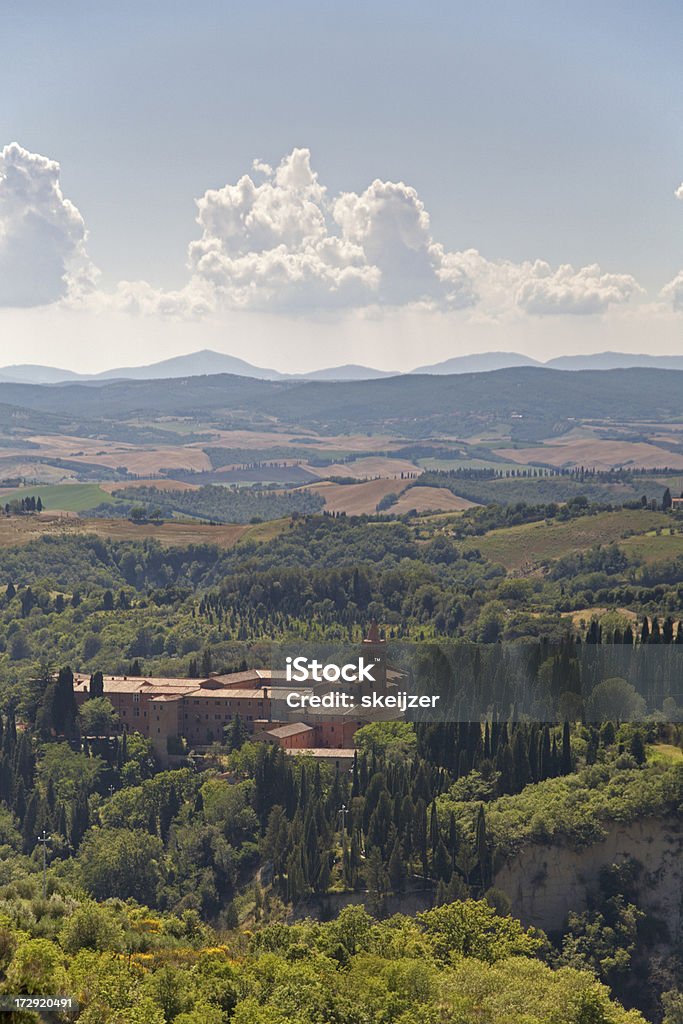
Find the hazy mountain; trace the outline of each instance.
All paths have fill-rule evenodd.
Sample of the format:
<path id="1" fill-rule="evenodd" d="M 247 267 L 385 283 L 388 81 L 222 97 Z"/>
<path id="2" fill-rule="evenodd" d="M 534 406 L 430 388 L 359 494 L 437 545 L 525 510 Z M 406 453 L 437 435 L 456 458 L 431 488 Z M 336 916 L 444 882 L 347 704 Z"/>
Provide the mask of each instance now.
<path id="1" fill-rule="evenodd" d="M 208 349 L 137 367 L 118 367 L 95 374 L 81 374 L 73 371 L 37 365 L 19 365 L 0 368 L 0 382 L 13 383 L 48 384 L 79 381 L 83 383 L 125 379 L 134 380 L 166 379 L 221 374 L 225 373 L 265 380 L 295 379 L 328 380 L 354 380 L 377 379 L 394 375 L 392 371 L 385 371 L 353 364 L 317 370 L 303 374 L 285 374 L 271 368 L 258 367 L 242 359 Z"/>
<path id="2" fill-rule="evenodd" d="M 99 382 L 122 379 L 164 379 L 227 373 L 259 379 L 275 380 L 285 376 L 272 369 L 258 367 L 238 358 L 209 350 L 203 350 L 198 352 L 171 358 L 159 362 L 137 367 L 118 367 L 95 374 L 87 374 L 39 365 L 24 364 L 0 368 L 0 381 L 11 383 L 50 384 L 66 382 Z"/>
<path id="3" fill-rule="evenodd" d="M 523 366 L 542 366 L 543 364 L 529 357 L 517 353 L 501 352 L 489 352 L 487 353 L 457 356 L 439 363 L 419 367 L 412 371 L 413 374 L 454 374 L 488 372 L 507 368 Z"/>
<path id="4" fill-rule="evenodd" d="M 370 381 L 399 376 L 399 373 L 353 364 L 321 369 L 302 374 L 289 374 L 265 367 L 259 367 L 239 358 L 210 350 L 203 350 L 139 367 L 119 367 L 96 374 L 81 374 L 74 371 L 33 364 L 14 365 L 0 368 L 0 383 L 20 383 L 42 385 L 65 383 L 102 383 L 115 380 L 148 380 L 228 374 L 260 380 L 279 381 Z M 575 356 L 561 356 L 543 363 L 518 353 L 508 352 L 489 352 L 478 354 L 456 356 L 442 362 L 418 367 L 409 374 L 450 375 L 487 372 L 518 367 L 542 367 L 558 370 L 602 370 L 638 367 L 669 370 L 683 368 L 683 356 L 657 356 L 612 352 Z"/>
<path id="5" fill-rule="evenodd" d="M 385 371 L 354 364 L 347 364 L 337 367 L 327 368 L 304 374 L 296 375 L 309 380 L 332 380 L 345 381 L 378 379 L 397 375 L 396 371 Z"/>
<path id="6" fill-rule="evenodd" d="M 663 356 L 609 352 L 584 355 L 562 356 L 549 360 L 545 365 L 550 368 L 566 370 L 603 370 L 642 367 L 679 370 L 683 369 L 683 356 Z"/>
<path id="7" fill-rule="evenodd" d="M 226 373 L 258 379 L 278 379 L 284 376 L 276 370 L 258 367 L 236 357 L 206 349 L 193 353 L 172 358 L 144 366 L 136 367 L 116 368 L 91 376 L 95 380 L 130 379 L 161 379 L 208 375 Z"/>
<path id="8" fill-rule="evenodd" d="M 82 380 L 82 375 L 73 371 L 35 364 L 18 364 L 0 368 L 0 382 L 40 384 L 53 384 L 68 381 Z"/>

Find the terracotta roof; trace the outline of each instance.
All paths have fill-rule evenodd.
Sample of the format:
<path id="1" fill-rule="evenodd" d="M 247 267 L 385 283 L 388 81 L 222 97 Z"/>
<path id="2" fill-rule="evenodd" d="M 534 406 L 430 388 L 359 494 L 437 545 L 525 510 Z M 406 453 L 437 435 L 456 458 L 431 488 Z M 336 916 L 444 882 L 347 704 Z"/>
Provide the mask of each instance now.
<path id="1" fill-rule="evenodd" d="M 295 685 L 290 683 L 282 686 L 269 686 L 265 688 L 268 695 L 272 700 L 280 700 L 284 701 L 290 693 L 294 693 L 306 695 L 313 694 L 314 690 L 313 687 L 306 685 Z"/>
<path id="2" fill-rule="evenodd" d="M 251 689 L 241 688 L 201 689 L 197 687 L 188 693 L 188 696 L 199 699 L 211 700 L 230 699 L 249 699 L 262 701 L 267 697 L 263 689 L 249 688 Z"/>
<path id="3" fill-rule="evenodd" d="M 231 687 L 246 682 L 266 682 L 276 675 L 281 675 L 284 680 L 284 672 L 280 673 L 272 673 L 270 669 L 249 669 L 240 672 L 217 675 L 213 675 L 202 681 L 202 683 L 218 682 L 225 687 Z"/>
<path id="4" fill-rule="evenodd" d="M 152 694 L 156 691 L 161 692 L 175 692 L 182 693 L 197 689 L 199 685 L 198 680 L 169 678 L 159 678 L 117 677 L 105 676 L 103 682 L 104 693 L 147 693 Z M 90 683 L 90 677 L 81 676 L 74 679 L 74 691 L 79 692 L 88 691 Z"/>
<path id="5" fill-rule="evenodd" d="M 268 731 L 268 735 L 278 738 L 284 738 L 295 735 L 312 732 L 314 731 L 313 727 L 307 725 L 303 723 L 299 722 L 281 726 Z"/>
<path id="6" fill-rule="evenodd" d="M 201 680 L 196 678 L 182 677 L 164 677 L 144 676 L 106 675 L 103 676 L 105 682 L 111 682 L 124 681 L 142 683 L 140 682 L 174 684 L 190 684 L 198 686 Z M 74 681 L 84 681 L 89 682 L 90 678 L 90 674 L 78 672 L 80 673 L 74 673 Z"/>

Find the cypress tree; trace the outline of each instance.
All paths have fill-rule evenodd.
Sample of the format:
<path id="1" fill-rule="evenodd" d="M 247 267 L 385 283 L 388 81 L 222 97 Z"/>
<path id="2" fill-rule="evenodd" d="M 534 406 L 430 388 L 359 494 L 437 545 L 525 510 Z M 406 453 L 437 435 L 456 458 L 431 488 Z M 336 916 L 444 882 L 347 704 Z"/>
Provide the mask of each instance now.
<path id="1" fill-rule="evenodd" d="M 432 863 L 432 874 L 434 878 L 446 882 L 450 880 L 452 869 L 452 863 L 446 847 L 442 839 L 441 837 L 433 854 Z"/>
<path id="2" fill-rule="evenodd" d="M 451 812 L 449 820 L 448 849 L 453 865 L 455 865 L 459 850 L 459 838 L 455 816 L 454 812 Z"/>
<path id="3" fill-rule="evenodd" d="M 57 735 L 74 735 L 75 727 L 77 712 L 77 707 L 73 690 L 73 673 L 68 666 L 59 671 L 57 680 L 52 692 L 51 705 L 48 709 L 49 723 Z"/>
<path id="4" fill-rule="evenodd" d="M 639 730 L 632 734 L 630 745 L 630 752 L 638 765 L 643 765 L 646 760 L 646 750 L 642 735 Z"/>
<path id="5" fill-rule="evenodd" d="M 104 681 L 103 674 L 101 671 L 97 671 L 91 675 L 90 679 L 89 692 L 91 697 L 102 697 L 104 694 Z"/>
<path id="6" fill-rule="evenodd" d="M 37 824 L 39 809 L 39 798 L 37 790 L 34 790 L 31 795 L 27 803 L 22 825 L 22 848 L 24 853 L 29 854 L 33 849 L 37 840 L 37 832 L 36 828 Z"/>
<path id="7" fill-rule="evenodd" d="M 479 865 L 481 885 L 483 890 L 487 889 L 490 885 L 490 856 L 489 852 L 485 812 L 483 804 L 480 804 L 477 818 L 476 833 L 476 853 Z"/>
<path id="8" fill-rule="evenodd" d="M 392 890 L 397 893 L 404 893 L 407 876 L 407 871 L 402 848 L 398 836 L 397 836 L 394 842 L 388 863 L 387 870 Z"/>
<path id="9" fill-rule="evenodd" d="M 571 773 L 572 769 L 571 736 L 569 722 L 565 720 L 563 727 L 562 743 L 561 770 L 563 775 L 567 775 Z"/>
<path id="10" fill-rule="evenodd" d="M 521 728 L 517 728 L 514 734 L 512 744 L 513 778 L 513 792 L 521 792 L 531 779 L 531 772 L 528 758 L 526 742 L 522 732 Z"/>
<path id="11" fill-rule="evenodd" d="M 548 726 L 544 724 L 540 742 L 539 771 L 539 777 L 541 781 L 546 779 L 552 777 L 551 747 L 550 734 Z"/>
<path id="12" fill-rule="evenodd" d="M 21 821 L 23 820 L 26 812 L 26 801 L 24 784 L 21 778 L 18 778 L 14 786 L 12 804 L 15 815 Z"/>
<path id="13" fill-rule="evenodd" d="M 428 847 L 427 824 L 427 812 L 426 805 L 423 799 L 419 798 L 416 803 L 415 808 L 415 817 L 413 834 L 415 852 L 419 855 L 423 873 L 423 877 L 427 878 L 428 872 L 428 868 L 427 851 Z"/>
<path id="14" fill-rule="evenodd" d="M 432 855 L 434 857 L 436 849 L 440 841 L 440 831 L 436 801 L 434 800 L 431 805 L 430 810 L 430 817 L 429 838 Z"/>
<path id="15" fill-rule="evenodd" d="M 534 723 L 528 733 L 527 754 L 531 779 L 531 781 L 535 782 L 539 781 L 539 733 L 538 726 Z"/>
<path id="16" fill-rule="evenodd" d="M 358 765 L 358 751 L 354 749 L 354 754 L 352 776 L 352 787 L 351 794 L 352 798 L 358 797 L 360 794 L 360 779 Z"/>
<path id="17" fill-rule="evenodd" d="M 74 850 L 78 849 L 82 839 L 89 826 L 89 812 L 87 798 L 83 791 L 79 791 L 73 807 L 70 832 L 70 843 Z"/>

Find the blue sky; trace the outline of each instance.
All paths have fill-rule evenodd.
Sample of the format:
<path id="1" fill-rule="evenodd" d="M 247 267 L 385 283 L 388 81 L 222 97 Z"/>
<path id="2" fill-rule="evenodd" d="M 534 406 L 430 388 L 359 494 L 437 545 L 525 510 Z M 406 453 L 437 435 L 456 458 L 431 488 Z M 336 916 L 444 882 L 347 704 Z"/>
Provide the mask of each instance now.
<path id="1" fill-rule="evenodd" d="M 675 2 L 627 2 L 330 3 L 253 4 L 146 2 L 62 3 L 6 3 L 0 15 L 4 57 L 0 71 L 0 147 L 15 140 L 26 153 L 59 162 L 58 187 L 81 216 L 82 232 L 70 221 L 66 246 L 44 256 L 63 220 L 26 239 L 14 239 L 26 219 L 13 194 L 3 205 L 0 169 L 0 240 L 4 215 L 15 243 L 0 250 L 0 266 L 21 251 L 22 281 L 20 291 L 0 290 L 3 363 L 27 358 L 97 369 L 105 356 L 86 347 L 94 329 L 117 343 L 124 361 L 142 362 L 207 344 L 295 369 L 358 358 L 359 338 L 364 362 L 399 368 L 480 348 L 523 349 L 534 355 L 618 347 L 670 351 L 680 347 L 683 296 L 683 205 L 673 195 L 683 179 L 683 89 L 680 54 L 683 8 Z M 297 148 L 309 150 L 311 174 L 325 195 L 306 193 L 327 222 L 328 236 L 344 235 L 345 250 L 332 258 L 350 268 L 343 282 L 326 266 L 305 262 L 306 283 L 290 280 L 319 236 L 271 238 L 289 260 L 284 283 L 263 267 L 263 240 L 223 238 L 216 226 L 197 225 L 195 200 L 249 174 L 256 184 L 275 181 L 277 165 Z M 221 281 L 194 256 L 188 271 L 188 244 L 201 241 L 201 257 L 222 250 Z M 375 180 L 406 183 L 411 194 L 365 193 Z M 332 204 L 344 192 L 359 198 L 342 227 Z M 68 282 L 63 289 L 40 277 L 61 258 Z M 274 176 L 257 178 L 251 168 L 255 157 L 273 166 Z M 144 298 L 137 285 L 120 298 L 119 281 L 145 282 Z M 35 254 L 35 302 L 25 282 Z M 293 197 L 273 192 L 261 196 L 279 207 Z M 476 249 L 478 263 L 452 256 Z"/>

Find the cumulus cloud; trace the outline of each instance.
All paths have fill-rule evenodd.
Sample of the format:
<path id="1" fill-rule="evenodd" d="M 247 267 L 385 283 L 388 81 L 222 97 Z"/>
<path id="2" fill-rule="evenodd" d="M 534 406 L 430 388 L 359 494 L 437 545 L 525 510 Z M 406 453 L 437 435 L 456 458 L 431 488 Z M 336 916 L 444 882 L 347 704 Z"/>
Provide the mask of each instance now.
<path id="1" fill-rule="evenodd" d="M 454 274 L 464 274 L 474 284 L 480 308 L 491 316 L 517 309 L 536 316 L 601 314 L 612 304 L 618 305 L 626 302 L 641 289 L 631 275 L 606 273 L 596 264 L 577 269 L 568 264 L 553 269 L 547 262 L 540 260 L 519 262 L 486 260 L 477 250 L 445 254 L 442 275 L 445 279 Z"/>
<path id="2" fill-rule="evenodd" d="M 675 312 L 683 312 L 683 269 L 678 275 L 663 288 L 660 293 L 660 298 L 671 305 Z M 675 192 L 676 199 L 683 200 L 683 182 Z"/>
<path id="3" fill-rule="evenodd" d="M 192 319 L 223 310 L 258 309 L 295 313 L 317 310 L 414 306 L 442 311 L 471 308 L 487 318 L 518 311 L 537 316 L 602 314 L 609 306 L 625 303 L 640 289 L 631 275 L 605 273 L 596 265 L 575 269 L 568 264 L 554 268 L 542 261 L 518 263 L 488 260 L 476 250 L 448 251 L 433 236 L 429 215 L 416 189 L 402 182 L 375 180 L 363 191 L 330 196 L 312 166 L 309 149 L 296 148 L 275 167 L 258 159 L 237 182 L 207 191 L 196 202 L 199 237 L 188 246 L 188 283 L 174 292 L 156 288 L 144 281 L 123 281 L 111 292 L 94 288 L 96 273 L 85 252 L 86 229 L 78 209 L 61 194 L 58 163 L 11 144 L 0 153 L 0 305 L 40 305 L 60 300 L 89 309 Z"/>
<path id="4" fill-rule="evenodd" d="M 256 162 L 253 169 L 266 179 L 259 184 L 246 174 L 234 185 L 207 191 L 197 202 L 197 221 L 202 231 L 201 238 L 189 246 L 189 262 L 194 284 L 213 289 L 221 302 L 236 308 L 292 308 L 322 305 L 364 305 L 376 296 L 380 276 L 377 268 L 369 264 L 361 247 L 345 237 L 330 230 L 330 213 L 325 190 L 310 165 L 310 152 L 305 149 L 296 149 L 274 170 L 267 164 Z"/>
<path id="5" fill-rule="evenodd" d="M 429 216 L 415 190 L 405 184 L 375 180 L 362 194 L 344 193 L 333 203 L 332 213 L 345 241 L 360 248 L 368 265 L 377 270 L 377 299 L 382 302 L 399 305 L 414 301 L 435 300 L 440 303 L 459 307 L 473 304 L 475 297 L 471 283 L 465 274 L 448 278 L 442 275 L 444 256 L 443 249 L 431 237 Z"/>
<path id="6" fill-rule="evenodd" d="M 469 305 L 475 298 L 469 281 L 462 275 L 442 279 L 443 249 L 431 239 L 429 217 L 415 190 L 402 183 L 375 181 L 361 194 L 349 192 L 330 200 L 311 167 L 309 149 L 296 149 L 275 169 L 257 160 L 253 168 L 264 180 L 259 183 L 246 174 L 236 184 L 208 191 L 197 202 L 201 238 L 190 245 L 189 261 L 194 283 L 213 289 L 221 302 L 237 308 L 282 308 L 293 310 L 315 307 L 354 307 L 378 304 L 403 305 L 411 302 L 432 301 L 455 306 Z"/>
<path id="7" fill-rule="evenodd" d="M 59 164 L 45 157 L 28 151 L 15 142 L 0 150 L 0 306 L 36 306 L 47 304 L 92 286 L 96 274 L 85 253 L 86 231 L 82 216 L 76 207 L 62 195 L 59 179 Z"/>
<path id="8" fill-rule="evenodd" d="M 529 268 L 517 292 L 516 299 L 518 305 L 527 312 L 538 315 L 565 314 L 585 315 L 602 313 L 612 304 L 622 304 L 640 289 L 634 278 L 626 274 L 603 273 L 597 263 L 575 270 L 571 265 L 565 264 L 554 270 L 545 261 L 536 261 Z"/>
<path id="9" fill-rule="evenodd" d="M 663 288 L 660 294 L 662 299 L 670 303 L 676 312 L 683 312 L 683 271 L 680 271 L 676 277 Z"/>
<path id="10" fill-rule="evenodd" d="M 575 269 L 567 264 L 554 269 L 542 261 L 521 263 L 487 260 L 475 250 L 448 252 L 432 235 L 430 216 L 415 189 L 405 183 L 375 180 L 362 192 L 345 192 L 331 199 L 312 168 L 309 149 L 296 149 L 275 169 L 259 160 L 253 163 L 253 176 L 245 175 L 235 184 L 208 191 L 197 202 L 201 238 L 190 245 L 189 260 L 194 285 L 229 307 L 298 310 L 309 308 L 422 305 L 442 310 L 482 306 L 496 315 L 514 308 L 536 315 L 603 313 L 611 304 L 623 304 L 639 289 L 631 275 L 605 273 L 596 265 Z"/>

